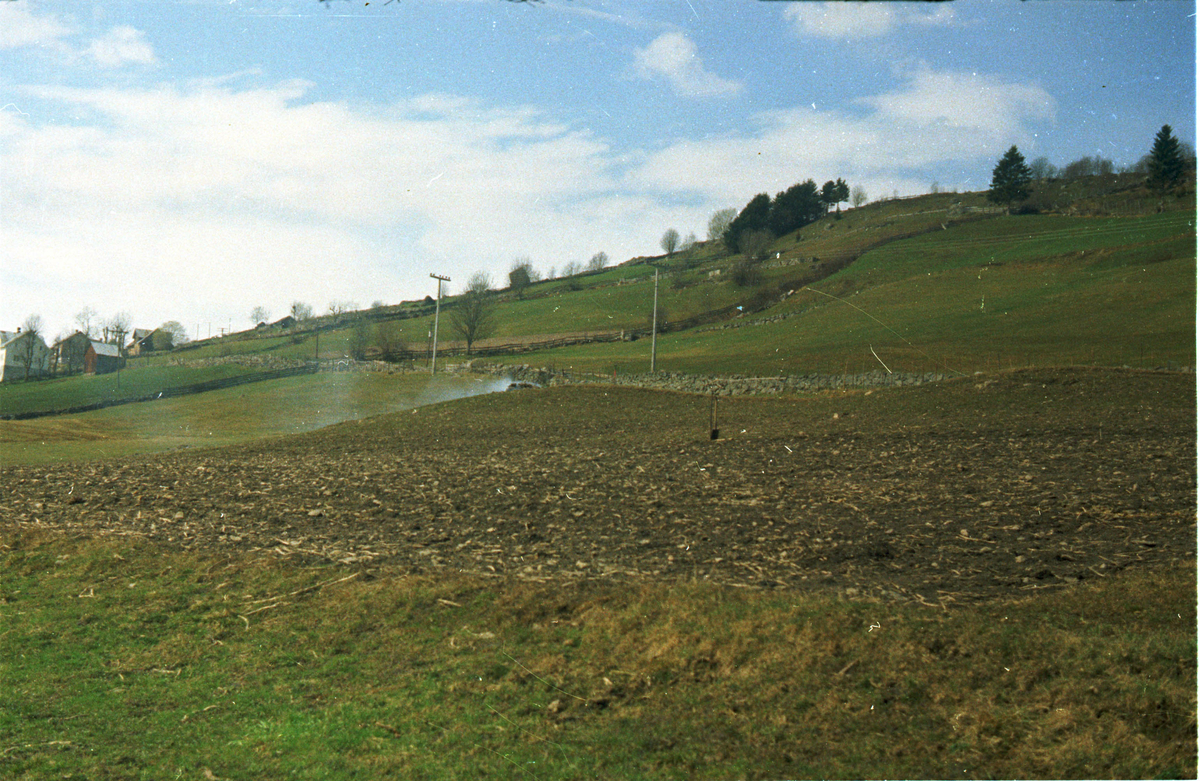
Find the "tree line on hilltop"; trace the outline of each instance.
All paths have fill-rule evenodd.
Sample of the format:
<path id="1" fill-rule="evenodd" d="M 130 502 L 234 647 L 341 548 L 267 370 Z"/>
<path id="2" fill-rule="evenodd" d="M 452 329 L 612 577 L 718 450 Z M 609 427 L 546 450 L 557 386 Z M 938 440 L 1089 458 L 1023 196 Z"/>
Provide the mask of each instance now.
<path id="1" fill-rule="evenodd" d="M 1117 172 L 1111 161 L 1098 157 L 1083 157 L 1058 170 L 1043 156 L 1028 164 L 1016 145 L 1012 145 L 994 166 L 992 181 L 987 194 L 988 200 L 1005 206 L 1011 211 L 1016 204 L 1027 201 L 1031 196 L 1033 182 L 1054 179 L 1075 179 L 1087 176 L 1111 176 Z M 1181 143 L 1174 135 L 1169 125 L 1164 125 L 1156 135 L 1151 150 L 1134 164 L 1121 169 L 1121 173 L 1144 175 L 1146 187 L 1162 196 L 1182 182 L 1189 168 L 1194 170 L 1196 161 L 1194 151 L 1189 145 Z"/>

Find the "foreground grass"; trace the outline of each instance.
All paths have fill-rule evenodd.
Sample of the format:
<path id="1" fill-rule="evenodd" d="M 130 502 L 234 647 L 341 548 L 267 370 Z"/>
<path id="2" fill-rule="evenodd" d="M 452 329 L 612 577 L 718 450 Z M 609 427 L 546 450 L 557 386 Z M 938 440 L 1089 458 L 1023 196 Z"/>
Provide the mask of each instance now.
<path id="1" fill-rule="evenodd" d="M 833 597 L 733 590 L 695 583 L 521 583 L 446 576 L 434 580 L 332 567 L 299 568 L 249 555 L 227 558 L 159 550 L 128 540 L 97 541 L 7 532 L 0 539 L 0 775 L 9 778 L 479 778 L 1058 777 L 1187 777 L 1196 774 L 1196 598 L 1192 568 L 1134 572 L 1048 596 L 945 613 L 907 605 L 841 601 Z"/>
<path id="2" fill-rule="evenodd" d="M 435 380 L 424 374 L 322 373 L 272 380 L 184 397 L 121 406 L 85 413 L 23 421 L 0 421 L 0 466 L 22 463 L 48 463 L 66 460 L 83 460 L 163 451 L 187 447 L 214 447 L 281 435 L 309 431 L 339 422 L 407 409 L 442 400 L 463 397 L 503 388 L 505 383 L 440 375 Z"/>

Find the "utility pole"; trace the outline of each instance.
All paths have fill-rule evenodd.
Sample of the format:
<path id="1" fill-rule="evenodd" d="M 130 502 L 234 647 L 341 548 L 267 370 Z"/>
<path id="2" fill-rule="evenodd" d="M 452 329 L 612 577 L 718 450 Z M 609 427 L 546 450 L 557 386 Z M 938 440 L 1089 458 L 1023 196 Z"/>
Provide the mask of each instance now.
<path id="1" fill-rule="evenodd" d="M 656 347 L 657 325 L 657 311 L 658 293 L 659 273 L 656 267 L 655 274 L 654 298 L 652 322 L 652 341 L 651 364 L 650 371 L 653 373 L 656 369 Z"/>
<path id="2" fill-rule="evenodd" d="M 436 360 L 437 340 L 440 311 L 440 300 L 442 292 L 442 282 L 449 282 L 451 278 L 430 273 L 430 277 L 438 280 L 437 296 L 435 306 L 435 318 L 433 332 L 433 337 L 431 355 L 431 374 L 436 374 Z"/>

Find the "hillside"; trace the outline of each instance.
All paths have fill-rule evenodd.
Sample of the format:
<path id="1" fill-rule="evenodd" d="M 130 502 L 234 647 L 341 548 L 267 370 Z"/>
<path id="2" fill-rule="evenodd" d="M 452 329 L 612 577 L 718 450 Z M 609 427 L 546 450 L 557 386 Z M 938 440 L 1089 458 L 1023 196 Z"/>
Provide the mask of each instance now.
<path id="1" fill-rule="evenodd" d="M 650 333 L 653 270 L 660 271 L 659 310 L 664 334 L 658 343 L 658 369 L 668 371 L 762 374 L 936 369 L 967 372 L 1014 366 L 1077 364 L 1147 367 L 1194 365 L 1195 210 L 1146 212 L 1135 191 L 1115 181 L 1104 190 L 1097 184 L 1055 185 L 1073 214 L 1005 215 L 979 194 L 937 194 L 871 204 L 823 219 L 774 241 L 752 284 L 737 285 L 730 272 L 742 258 L 709 241 L 669 258 L 638 258 L 602 271 L 534 283 L 519 296 L 498 290 L 494 332 L 476 343 L 475 357 L 546 364 L 592 372 L 641 371 L 648 368 L 649 345 L 632 339 Z M 188 360 L 247 353 L 290 359 L 380 357 L 381 331 L 413 361 L 427 362 L 433 316 L 429 304 L 413 303 L 313 320 L 289 334 L 244 333 L 191 345 L 175 355 Z M 448 320 L 456 298 L 444 300 L 438 353 L 449 360 L 465 357 Z M 1116 212 L 1135 211 L 1128 216 L 1082 217 L 1079 212 Z"/>

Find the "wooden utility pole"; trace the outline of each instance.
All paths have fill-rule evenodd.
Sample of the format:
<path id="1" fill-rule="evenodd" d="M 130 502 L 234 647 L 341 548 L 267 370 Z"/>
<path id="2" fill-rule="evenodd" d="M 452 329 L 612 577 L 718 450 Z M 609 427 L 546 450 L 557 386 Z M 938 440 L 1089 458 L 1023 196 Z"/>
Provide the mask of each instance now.
<path id="1" fill-rule="evenodd" d="M 442 292 L 442 282 L 449 282 L 451 278 L 430 273 L 430 277 L 438 280 L 437 296 L 435 306 L 435 319 L 434 323 L 431 356 L 431 374 L 436 374 L 436 357 L 438 328 L 440 313 L 440 300 Z"/>
<path id="2" fill-rule="evenodd" d="M 654 297 L 652 323 L 652 341 L 651 364 L 650 371 L 653 373 L 656 369 L 656 347 L 657 325 L 657 309 L 658 293 L 659 273 L 656 267 L 655 274 Z"/>

